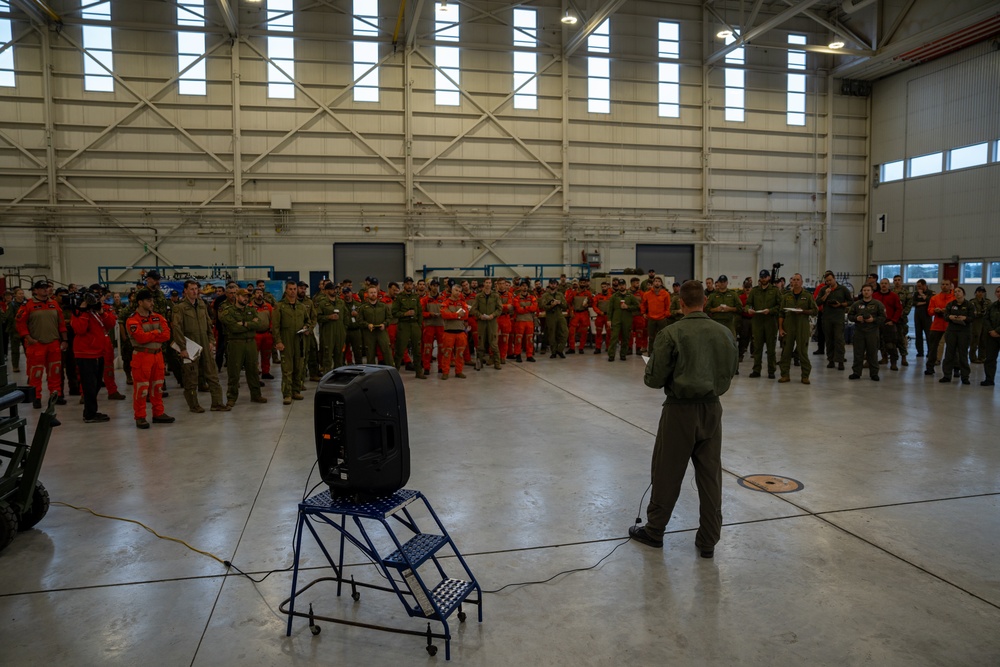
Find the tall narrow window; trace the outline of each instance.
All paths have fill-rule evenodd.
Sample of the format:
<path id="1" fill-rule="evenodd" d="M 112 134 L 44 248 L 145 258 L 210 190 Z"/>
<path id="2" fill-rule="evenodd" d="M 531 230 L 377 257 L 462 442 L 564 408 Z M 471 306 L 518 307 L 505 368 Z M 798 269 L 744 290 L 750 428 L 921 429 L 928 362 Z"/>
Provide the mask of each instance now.
<path id="1" fill-rule="evenodd" d="M 84 87 L 85 91 L 114 92 L 114 77 L 108 73 L 113 70 L 112 36 L 110 27 L 85 25 L 83 29 L 83 45 L 86 52 L 84 59 Z M 81 0 L 82 18 L 100 21 L 111 21 L 111 5 L 110 1 L 98 2 L 91 2 L 91 0 Z"/>
<path id="2" fill-rule="evenodd" d="M 354 46 L 354 76 L 355 86 L 353 91 L 354 101 L 361 102 L 379 102 L 379 69 L 375 67 L 379 59 L 379 47 L 376 41 L 355 41 Z M 354 0 L 353 32 L 355 36 L 374 38 L 378 37 L 378 0 Z"/>
<path id="3" fill-rule="evenodd" d="M 183 95 L 206 95 L 207 87 L 206 62 L 204 58 L 206 38 L 204 32 L 179 31 L 178 36 L 178 66 L 181 73 L 178 82 L 178 92 Z M 179 26 L 205 27 L 205 13 L 204 0 L 177 0 L 177 21 Z"/>
<path id="4" fill-rule="evenodd" d="M 806 75 L 798 72 L 806 69 L 806 51 L 796 49 L 789 49 L 787 56 L 789 73 L 787 75 L 787 115 L 786 119 L 787 125 L 804 126 L 806 118 Z M 788 35 L 788 43 L 792 45 L 806 45 L 806 35 Z"/>
<path id="5" fill-rule="evenodd" d="M 724 59 L 727 64 L 737 65 L 740 67 L 730 67 L 724 69 L 725 83 L 725 121 L 741 122 L 745 121 L 745 72 L 743 68 L 745 61 L 745 50 L 743 46 L 728 54 Z M 736 33 L 725 38 L 726 45 L 734 43 L 740 34 Z"/>
<path id="6" fill-rule="evenodd" d="M 519 47 L 535 48 L 537 44 L 537 9 L 513 9 L 513 42 L 515 50 L 513 54 L 513 85 L 516 92 L 514 96 L 514 109 L 537 109 L 537 56 L 536 52 L 517 51 Z"/>
<path id="7" fill-rule="evenodd" d="M 10 19 L 4 18 L 0 20 L 0 48 L 6 47 L 0 54 L 0 86 L 9 87 L 15 86 L 14 62 L 12 40 L 12 25 Z M 10 12 L 9 2 L 5 0 L 0 0 L 0 12 Z"/>
<path id="8" fill-rule="evenodd" d="M 290 37 L 269 36 L 267 39 L 268 57 L 271 61 L 268 65 L 268 98 L 295 99 L 295 87 L 292 81 L 295 75 L 294 46 L 294 38 Z M 293 0 L 267 0 L 267 27 L 269 31 L 290 32 L 294 29 L 293 12 Z"/>
<path id="9" fill-rule="evenodd" d="M 458 106 L 460 102 L 460 94 L 458 86 L 460 82 L 460 56 L 458 47 L 436 46 L 435 51 L 435 61 L 438 68 L 435 73 L 435 102 L 439 105 Z M 455 3 L 449 5 L 445 2 L 436 2 L 435 7 L 435 36 L 438 41 L 455 42 L 459 41 L 459 6 Z"/>
<path id="10" fill-rule="evenodd" d="M 606 57 L 588 56 L 588 111 L 592 113 L 610 113 L 610 59 Z M 588 52 L 593 53 L 600 53 L 607 54 L 610 50 L 609 23 L 610 19 L 605 19 L 588 38 Z"/>
<path id="11" fill-rule="evenodd" d="M 659 117 L 679 117 L 680 106 L 679 101 L 679 65 L 676 61 L 679 57 L 679 23 L 662 21 L 659 24 L 659 57 L 661 61 L 658 66 L 659 70 Z"/>

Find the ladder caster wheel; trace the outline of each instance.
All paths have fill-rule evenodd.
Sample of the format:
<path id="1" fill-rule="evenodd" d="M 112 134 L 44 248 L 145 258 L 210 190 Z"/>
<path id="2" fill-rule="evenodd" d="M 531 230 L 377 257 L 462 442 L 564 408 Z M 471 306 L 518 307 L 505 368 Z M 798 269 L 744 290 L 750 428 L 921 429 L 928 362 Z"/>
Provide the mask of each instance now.
<path id="1" fill-rule="evenodd" d="M 437 653 L 438 648 L 434 645 L 429 645 L 425 647 L 427 652 L 430 656 L 435 656 Z"/>
<path id="2" fill-rule="evenodd" d="M 359 601 L 361 596 L 360 592 L 354 591 L 351 595 L 352 599 L 357 602 L 358 601 Z"/>
<path id="3" fill-rule="evenodd" d="M 310 627 L 310 631 L 313 636 L 315 636 L 319 635 L 321 631 L 321 627 L 317 625 L 313 625 L 311 626 Z"/>
<path id="4" fill-rule="evenodd" d="M 460 622 L 460 623 L 464 623 L 467 619 L 467 615 L 464 611 L 460 611 L 457 616 Z"/>

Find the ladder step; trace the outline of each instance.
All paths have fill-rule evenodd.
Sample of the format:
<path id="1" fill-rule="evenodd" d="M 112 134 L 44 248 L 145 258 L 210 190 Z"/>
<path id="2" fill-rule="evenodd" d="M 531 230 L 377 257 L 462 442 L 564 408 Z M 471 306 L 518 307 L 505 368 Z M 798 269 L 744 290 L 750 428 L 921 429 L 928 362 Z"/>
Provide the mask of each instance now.
<path id="1" fill-rule="evenodd" d="M 475 588 L 475 583 L 462 580 L 449 578 L 442 581 L 431 591 L 431 597 L 442 614 L 442 620 L 447 618 L 468 596 Z"/>
<path id="2" fill-rule="evenodd" d="M 401 549 L 396 550 L 383 560 L 384 565 L 398 569 L 405 568 L 417 568 L 435 553 L 439 549 L 448 542 L 444 536 L 429 534 L 417 534 L 404 544 Z"/>

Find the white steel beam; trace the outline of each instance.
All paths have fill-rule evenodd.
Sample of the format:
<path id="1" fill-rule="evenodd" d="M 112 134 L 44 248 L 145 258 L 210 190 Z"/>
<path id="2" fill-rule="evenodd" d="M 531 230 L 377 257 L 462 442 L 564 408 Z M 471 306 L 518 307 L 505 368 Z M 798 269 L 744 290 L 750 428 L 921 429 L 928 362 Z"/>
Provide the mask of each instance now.
<path id="1" fill-rule="evenodd" d="M 727 55 L 759 36 L 797 16 L 822 0 L 801 0 L 801 1 L 782 12 L 766 20 L 759 25 L 742 34 L 732 43 L 717 51 L 706 59 L 705 64 L 710 65 L 723 59 Z"/>
<path id="2" fill-rule="evenodd" d="M 417 0 L 414 10 L 409 18 L 409 22 L 406 33 L 406 50 L 412 49 L 415 43 L 416 35 L 420 17 L 423 10 L 424 0 Z"/>
<path id="3" fill-rule="evenodd" d="M 586 39 L 610 16 L 620 7 L 624 4 L 625 0 L 610 0 L 599 8 L 582 29 L 575 35 L 567 41 L 564 50 L 564 56 L 568 58 L 585 43 Z"/>
<path id="4" fill-rule="evenodd" d="M 229 32 L 230 36 L 235 40 L 239 35 L 239 31 L 238 20 L 234 12 L 229 0 L 217 0 L 217 4 L 222 15 L 226 28 Z"/>

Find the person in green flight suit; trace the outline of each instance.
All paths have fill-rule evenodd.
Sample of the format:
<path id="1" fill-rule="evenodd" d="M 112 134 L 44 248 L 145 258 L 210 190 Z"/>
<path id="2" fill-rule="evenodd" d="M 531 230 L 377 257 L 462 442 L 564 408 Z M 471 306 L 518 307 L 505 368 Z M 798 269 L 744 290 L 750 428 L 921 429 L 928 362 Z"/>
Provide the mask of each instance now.
<path id="1" fill-rule="evenodd" d="M 801 370 L 801 383 L 810 385 L 811 362 L 809 358 L 808 345 L 810 334 L 810 317 L 819 313 L 814 299 L 810 293 L 803 289 L 803 280 L 801 274 L 797 273 L 792 275 L 790 282 L 791 288 L 782 294 L 778 324 L 779 334 L 785 340 L 780 363 L 781 376 L 779 382 L 784 383 L 790 381 L 790 367 L 793 354 L 797 354 Z"/>
<path id="2" fill-rule="evenodd" d="M 396 297 L 392 305 L 392 311 L 398 322 L 396 340 L 395 359 L 397 363 L 397 369 L 402 368 L 405 354 L 408 349 L 418 379 L 427 379 L 421 362 L 422 328 L 423 319 L 420 297 L 414 290 L 414 282 L 412 277 L 405 277 L 403 283 L 403 289 Z"/>
<path id="3" fill-rule="evenodd" d="M 307 307 L 308 317 L 306 324 L 309 334 L 304 339 L 304 356 L 309 380 L 315 382 L 319 381 L 319 365 L 318 346 L 314 332 L 317 324 L 317 314 L 312 300 L 307 294 L 308 284 L 300 280 L 297 284 L 298 301 Z"/>
<path id="4" fill-rule="evenodd" d="M 299 301 L 296 281 L 287 281 L 284 297 L 273 310 L 272 331 L 275 347 L 281 355 L 282 378 L 281 383 L 283 402 L 286 406 L 293 400 L 304 400 L 302 393 L 305 368 L 305 335 L 312 335 L 307 326 L 310 308 Z"/>
<path id="5" fill-rule="evenodd" d="M 778 288 L 770 283 L 771 275 L 768 270 L 761 270 L 759 274 L 759 284 L 752 289 L 747 297 L 746 311 L 752 315 L 753 360 L 753 368 L 749 377 L 754 378 L 761 377 L 764 348 L 767 347 L 768 379 L 774 379 L 776 367 L 776 342 L 781 294 Z"/>
<path id="6" fill-rule="evenodd" d="M 394 366 L 393 356 L 387 329 L 391 316 L 390 307 L 379 299 L 379 293 L 377 285 L 372 285 L 366 289 L 365 301 L 360 305 L 358 310 L 361 322 L 361 331 L 364 338 L 368 364 L 378 364 L 378 351 L 381 351 L 384 365 Z"/>
<path id="7" fill-rule="evenodd" d="M 347 334 L 344 322 L 347 310 L 344 300 L 338 295 L 337 285 L 331 281 L 326 281 L 313 303 L 319 325 L 319 371 L 322 376 L 332 369 L 344 365 L 344 350 Z"/>
<path id="8" fill-rule="evenodd" d="M 608 309 L 611 328 L 610 342 L 608 348 L 609 362 L 613 362 L 615 358 L 615 350 L 620 347 L 619 354 L 621 360 L 626 360 L 630 343 L 633 317 L 640 312 L 640 301 L 627 289 L 628 285 L 626 281 L 620 280 L 617 287 L 617 291 L 610 296 Z"/>
<path id="9" fill-rule="evenodd" d="M 868 362 L 871 380 L 879 381 L 878 349 L 879 345 L 879 330 L 886 317 L 885 309 L 882 303 L 872 298 L 874 288 L 869 284 L 865 284 L 861 291 L 861 298 L 853 303 L 847 313 L 848 320 L 856 323 L 853 341 L 854 355 L 851 375 L 849 379 L 860 379 L 864 362 Z"/>
<path id="10" fill-rule="evenodd" d="M 236 295 L 236 300 L 234 304 L 226 303 L 221 306 L 219 312 L 219 322 L 226 332 L 228 385 L 227 390 L 227 406 L 233 408 L 238 398 L 241 371 L 245 372 L 252 403 L 267 403 L 261 392 L 261 385 L 258 369 L 258 351 L 255 338 L 257 332 L 264 331 L 267 325 L 260 317 L 256 308 L 250 305 L 250 294 L 244 289 L 238 289 Z"/>
<path id="11" fill-rule="evenodd" d="M 566 313 L 568 306 L 564 293 L 560 288 L 559 281 L 551 278 L 544 294 L 538 300 L 539 310 L 545 314 L 545 321 L 546 335 L 551 354 L 549 358 L 565 358 L 564 350 L 568 340 L 568 325 L 566 319 Z"/>
<path id="12" fill-rule="evenodd" d="M 503 312 L 503 302 L 498 293 L 492 290 L 493 284 L 492 279 L 487 277 L 483 282 L 482 290 L 477 294 L 470 306 L 470 316 L 476 318 L 478 322 L 478 334 L 476 362 L 475 366 L 477 371 L 481 369 L 484 363 L 488 365 L 491 361 L 496 370 L 500 370 L 500 358 L 498 340 L 498 318 Z"/>

